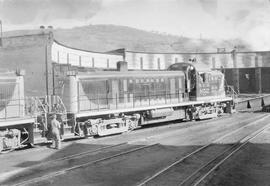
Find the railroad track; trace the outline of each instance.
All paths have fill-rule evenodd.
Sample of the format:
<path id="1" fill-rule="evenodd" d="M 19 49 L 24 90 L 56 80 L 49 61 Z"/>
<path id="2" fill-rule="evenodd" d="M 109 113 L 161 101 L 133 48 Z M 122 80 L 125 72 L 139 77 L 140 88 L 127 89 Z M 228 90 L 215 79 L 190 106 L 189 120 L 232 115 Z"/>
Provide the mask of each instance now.
<path id="1" fill-rule="evenodd" d="M 146 132 L 150 130 L 157 129 L 168 128 L 173 127 L 179 129 L 196 125 L 201 124 L 214 122 L 221 118 L 214 118 L 210 120 L 197 121 L 181 122 L 172 122 L 169 124 L 165 123 L 160 125 L 147 126 L 140 128 L 136 129 L 136 131 L 132 131 L 134 134 L 134 132 L 138 133 L 142 132 Z M 12 149 L 5 151 L 1 151 L 0 154 L 2 156 L 9 156 L 9 153 L 27 153 L 32 151 L 41 150 L 47 149 L 49 144 L 45 145 L 47 143 L 41 143 L 34 146 L 35 147 L 27 148 Z M 95 139 L 96 138 L 90 138 L 84 139 L 86 138 L 81 139 L 80 138 L 76 139 L 72 139 L 75 140 L 78 142 L 87 140 L 88 142 L 93 141 L 100 140 L 98 139 L 100 138 Z M 106 136 L 106 139 L 111 139 L 117 137 L 115 136 Z M 222 118 L 227 119 L 229 119 L 227 114 L 226 116 L 222 116 Z M 63 144 L 68 143 L 70 142 L 63 141 Z M 118 135 L 119 137 L 122 135 Z M 104 139 L 105 138 L 101 138 L 100 139 Z M 177 125 L 180 124 L 181 126 Z"/>
<path id="2" fill-rule="evenodd" d="M 216 121 L 220 119 L 218 116 L 217 118 L 213 118 L 210 120 L 194 121 L 182 122 L 178 122 L 164 123 L 159 125 L 155 125 L 151 126 L 147 125 L 141 128 L 139 128 L 131 132 L 134 134 L 142 133 L 157 129 L 168 129 L 172 127 L 176 129 L 176 130 L 197 125 L 203 124 L 207 123 L 207 124 L 216 122 Z M 26 148 L 12 149 L 8 151 L 4 151 L 0 152 L 0 157 L 9 156 L 9 153 L 13 154 L 17 154 L 28 153 L 48 149 L 48 147 L 49 143 L 42 143 L 32 146 L 34 147 Z M 107 136 L 104 138 L 90 138 L 92 137 L 85 139 L 86 138 L 71 139 L 73 140 L 71 141 L 76 140 L 76 142 L 83 142 L 87 140 L 87 142 L 91 142 L 91 141 L 95 142 L 99 140 L 108 139 L 113 139 L 117 137 L 121 138 L 121 134 L 116 136 Z M 229 119 L 230 121 L 230 115 L 225 115 L 220 117 L 222 117 L 222 119 Z M 70 141 L 65 141 L 64 139 L 63 143 L 63 147 L 66 144 L 71 144 Z M 138 140 L 132 140 L 135 141 L 140 141 Z"/>
<path id="3" fill-rule="evenodd" d="M 133 147 L 130 149 L 125 148 L 129 144 L 127 143 L 120 143 L 120 144 L 108 146 L 75 154 L 74 154 L 60 158 L 40 163 L 30 167 L 25 168 L 25 171 L 28 171 L 28 174 L 32 174 L 31 169 L 35 172 L 42 171 L 40 172 L 42 173 L 35 177 L 31 177 L 27 179 L 16 179 L 17 174 L 16 176 L 12 178 L 17 181 L 12 185 L 28 185 L 40 182 L 44 180 L 68 173 L 68 172 L 81 168 L 93 165 L 108 160 L 129 154 L 133 153 L 134 152 L 152 147 L 157 145 L 158 144 L 154 144 L 147 146 Z M 45 172 L 44 174 L 44 167 L 48 167 L 51 168 L 55 166 L 53 165 L 63 164 L 63 161 L 64 162 L 68 163 L 78 159 L 81 158 L 90 156 L 97 153 L 107 151 L 111 151 L 116 149 L 118 148 L 123 148 L 119 152 L 112 154 L 114 155 L 107 154 L 104 157 L 90 160 L 85 162 L 80 162 L 75 165 L 65 164 L 63 165 L 69 166 L 67 167 L 59 167 L 55 170 L 54 168 L 50 170 L 52 170 L 49 174 Z M 240 121 L 244 123 L 262 116 L 261 115 L 254 118 L 244 119 L 246 120 Z M 43 169 L 39 170 L 40 166 Z M 240 128 L 246 127 L 246 125 L 242 127 Z M 29 171 L 30 168 L 30 173 Z"/>
<path id="4" fill-rule="evenodd" d="M 127 143 L 121 143 L 119 144 L 101 148 L 91 151 L 76 154 L 57 159 L 38 164 L 31 167 L 30 169 L 37 171 L 41 166 L 41 171 L 44 171 L 43 170 L 42 166 L 49 165 L 57 163 L 64 161 L 73 161 L 76 159 L 91 155 L 93 153 L 98 152 L 102 152 L 105 150 L 110 150 L 110 151 L 115 148 L 122 147 L 120 146 L 124 147 L 123 150 L 119 150 L 115 153 L 111 155 L 107 155 L 101 158 L 98 158 L 91 161 L 88 161 L 64 168 L 62 168 L 56 171 L 51 172 L 36 176 L 30 179 L 24 180 L 23 181 L 17 180 L 16 183 L 8 183 L 8 185 L 18 186 L 29 185 L 40 182 L 44 180 L 45 180 L 65 174 L 68 172 L 81 168 L 93 165 L 108 160 L 116 158 L 130 154 L 134 152 L 142 150 L 153 147 L 158 145 L 157 143 L 143 146 L 130 147 Z M 29 167 L 26 169 L 29 170 Z"/>
<path id="5" fill-rule="evenodd" d="M 218 155 L 208 162 L 203 166 L 198 169 L 191 175 L 185 180 L 180 183 L 179 185 L 183 186 L 186 185 L 191 185 L 196 186 L 200 184 L 211 174 L 213 174 L 216 169 L 228 159 L 232 156 L 242 148 L 251 140 L 258 136 L 259 135 L 264 131 L 270 127 L 269 125 L 266 126 L 261 128 L 250 135 L 244 138 L 238 143 L 227 149 L 223 152 Z"/>
<path id="6" fill-rule="evenodd" d="M 265 130 L 270 128 L 269 123 L 255 131 L 243 137 L 236 143 L 232 145 L 228 145 L 229 147 L 223 150 L 201 166 L 198 167 L 189 174 L 182 180 L 177 180 L 177 184 L 174 183 L 174 185 L 182 185 L 180 186 L 188 185 L 192 185 L 196 186 L 200 184 L 211 174 L 223 163 L 238 151 L 246 145 L 249 141 L 253 139 Z M 186 167 L 187 165 L 187 161 L 193 158 L 195 159 L 198 159 L 199 154 L 213 146 L 213 144 L 218 144 L 224 139 L 236 133 L 245 128 L 256 124 L 262 121 L 270 116 L 265 115 L 260 119 L 250 123 L 222 136 L 203 146 L 198 148 L 185 156 L 160 170 L 153 175 L 149 177 L 141 182 L 137 184 L 137 186 L 150 185 L 159 185 L 157 180 L 161 177 L 166 177 L 163 179 L 168 179 L 168 176 L 165 175 L 170 173 L 175 171 L 173 170 L 179 170 L 181 166 L 190 169 L 191 166 Z M 185 171 L 185 168 L 180 169 Z M 194 158 L 194 156 L 198 156 L 196 157 Z M 183 172 L 180 173 L 184 174 Z"/>

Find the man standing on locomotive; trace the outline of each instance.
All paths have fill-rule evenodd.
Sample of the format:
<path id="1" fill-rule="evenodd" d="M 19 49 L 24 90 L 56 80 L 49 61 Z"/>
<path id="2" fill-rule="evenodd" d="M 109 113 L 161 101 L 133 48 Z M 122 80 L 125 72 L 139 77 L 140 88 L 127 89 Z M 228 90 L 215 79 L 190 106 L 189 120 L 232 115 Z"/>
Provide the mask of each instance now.
<path id="1" fill-rule="evenodd" d="M 55 113 L 52 117 L 54 118 L 51 121 L 51 128 L 50 126 L 51 131 L 53 144 L 55 144 L 55 148 L 57 149 L 61 149 L 61 138 L 60 133 L 61 125 L 59 121 L 58 122 L 56 118 L 57 118 L 56 114 Z"/>

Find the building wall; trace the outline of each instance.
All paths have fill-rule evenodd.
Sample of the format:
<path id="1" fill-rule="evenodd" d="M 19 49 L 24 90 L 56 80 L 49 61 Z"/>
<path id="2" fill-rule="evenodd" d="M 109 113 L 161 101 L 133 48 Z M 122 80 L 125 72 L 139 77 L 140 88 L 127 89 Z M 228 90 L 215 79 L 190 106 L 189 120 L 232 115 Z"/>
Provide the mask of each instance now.
<path id="1" fill-rule="evenodd" d="M 22 69 L 26 70 L 26 74 L 24 78 L 25 82 L 25 92 L 26 96 L 41 96 L 46 94 L 46 78 L 45 74 L 46 70 L 45 65 L 46 57 L 47 57 L 48 63 L 49 84 L 51 84 L 52 75 L 50 59 L 50 49 L 52 37 L 48 32 L 41 32 L 41 33 L 29 35 L 6 37 L 3 38 L 3 45 L 0 49 L 0 68 L 11 70 Z M 46 46 L 47 48 L 47 55 L 46 54 Z M 51 94 L 51 88 L 49 86 L 50 90 Z"/>
<path id="2" fill-rule="evenodd" d="M 270 93 L 270 69 L 269 67 L 267 68 L 262 68 L 261 71 L 261 84 L 262 92 L 265 92 Z"/>
<path id="3" fill-rule="evenodd" d="M 195 63 L 200 63 L 213 69 L 225 68 L 225 75 L 227 83 L 234 86 L 236 90 L 253 93 L 270 93 L 270 89 L 267 83 L 269 79 L 270 57 L 270 51 L 240 52 L 234 51 L 230 52 L 196 53 L 149 53 L 129 51 L 125 51 L 125 49 L 120 49 L 113 51 L 100 53 L 100 52 L 85 51 L 65 46 L 57 42 L 53 42 L 53 37 L 50 31 L 46 30 L 34 34 L 9 37 L 4 37 L 0 49 L 0 68 L 5 68 L 11 70 L 15 70 L 19 68 L 26 70 L 25 81 L 25 90 L 27 96 L 41 96 L 46 94 L 46 59 L 47 57 L 48 73 L 49 93 L 52 94 L 52 62 L 69 66 L 92 68 L 111 68 L 115 69 L 117 61 L 127 61 L 129 69 L 158 70 L 166 69 L 172 64 L 178 62 L 187 62 L 191 59 L 196 59 Z M 248 90 L 245 86 L 243 77 L 250 71 L 244 69 L 255 69 L 255 72 L 252 72 L 252 77 L 255 82 L 255 87 L 252 85 Z"/>
<path id="4" fill-rule="evenodd" d="M 103 53 L 88 51 L 72 48 L 59 43 L 55 40 L 52 45 L 51 54 L 51 58 L 53 62 L 55 62 L 59 64 L 69 64 L 75 66 L 83 67 L 100 68 L 116 68 L 116 65 L 118 61 L 123 61 L 123 55 L 112 54 L 108 53 Z"/>
<path id="5" fill-rule="evenodd" d="M 268 77 L 266 73 L 261 74 L 261 68 L 265 68 L 270 67 L 270 51 L 262 52 L 261 51 L 255 52 L 239 52 L 235 51 L 230 52 L 212 53 L 146 53 L 142 52 L 126 51 L 125 56 L 128 63 L 128 68 L 131 69 L 155 70 L 162 69 L 167 69 L 171 64 L 179 62 L 183 62 L 200 63 L 206 65 L 210 69 L 225 69 L 225 76 L 227 84 L 234 86 L 235 90 L 241 93 L 258 93 L 265 92 L 269 93 L 268 88 L 264 88 L 263 86 L 267 86 L 262 83 L 262 78 L 263 80 L 268 79 L 262 76 L 266 76 Z"/>
<path id="6" fill-rule="evenodd" d="M 161 64 L 161 69 L 165 69 L 172 64 L 178 62 L 187 62 L 191 59 L 196 59 L 197 62 L 205 64 L 210 68 L 214 69 L 218 69 L 222 67 L 225 68 L 243 68 L 266 67 L 270 67 L 270 52 L 234 52 L 212 53 L 146 53 L 142 52 L 126 51 L 125 56 L 126 56 L 126 60 L 130 69 L 142 69 L 140 64 L 143 60 L 143 69 L 158 69 L 158 58 Z"/>
<path id="7" fill-rule="evenodd" d="M 68 47 L 56 42 L 54 42 L 52 46 L 52 60 L 60 64 L 68 64 L 74 66 L 92 68 L 90 67 L 105 68 L 116 68 L 116 63 L 123 60 L 128 62 L 128 69 L 133 70 L 163 70 L 168 68 L 172 64 L 180 62 L 185 62 L 198 63 L 202 64 L 210 69 L 225 69 L 225 78 L 228 85 L 232 85 L 237 92 L 244 93 L 251 93 L 270 92 L 268 89 L 263 87 L 262 79 L 265 80 L 266 73 L 261 74 L 261 68 L 270 67 L 270 52 L 238 52 L 234 50 L 232 52 L 194 53 L 151 53 L 131 51 L 127 51 L 124 49 L 120 49 L 105 53 L 100 53 L 88 51 L 84 51 Z"/>
<path id="8" fill-rule="evenodd" d="M 210 68 L 219 68 L 222 66 L 226 68 L 233 68 L 233 60 L 231 56 L 233 54 L 229 53 L 146 53 L 142 52 L 126 51 L 125 55 L 127 60 L 129 69 L 145 69 L 145 70 L 149 69 L 156 70 L 160 68 L 161 69 L 166 69 L 172 64 L 180 62 L 188 62 L 189 60 L 196 59 L 197 62 L 202 63 Z M 140 64 L 143 63 L 143 65 Z"/>

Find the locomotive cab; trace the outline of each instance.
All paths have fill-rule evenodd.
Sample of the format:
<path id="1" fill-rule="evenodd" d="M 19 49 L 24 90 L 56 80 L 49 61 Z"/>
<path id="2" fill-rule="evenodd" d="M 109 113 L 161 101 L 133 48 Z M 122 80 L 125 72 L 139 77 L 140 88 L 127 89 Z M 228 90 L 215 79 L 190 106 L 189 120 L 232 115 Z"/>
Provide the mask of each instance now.
<path id="1" fill-rule="evenodd" d="M 232 102 L 222 101 L 228 99 L 225 94 L 224 81 L 224 76 L 221 72 L 212 70 L 202 63 L 198 63 L 194 62 L 195 63 L 176 63 L 170 66 L 167 70 L 177 71 L 181 71 L 185 73 L 185 77 L 186 89 L 189 94 L 189 100 L 193 102 L 197 100 L 198 104 L 190 105 L 187 109 L 187 111 L 190 111 L 190 118 L 195 119 L 203 119 L 216 117 L 219 113 L 223 113 L 225 105 L 232 105 Z"/>
<path id="2" fill-rule="evenodd" d="M 168 68 L 168 70 L 177 71 L 183 71 L 185 74 L 186 89 L 189 94 L 190 100 L 196 101 L 208 99 L 210 100 L 216 98 L 225 97 L 224 80 L 224 76 L 221 72 L 212 70 L 205 65 L 197 63 L 175 63 Z"/>
<path id="3" fill-rule="evenodd" d="M 195 98 L 196 96 L 196 86 L 197 82 L 196 73 L 196 67 L 189 63 L 176 63 L 172 65 L 167 69 L 170 71 L 181 71 L 185 73 L 185 84 L 186 92 L 188 92 L 190 96 Z"/>

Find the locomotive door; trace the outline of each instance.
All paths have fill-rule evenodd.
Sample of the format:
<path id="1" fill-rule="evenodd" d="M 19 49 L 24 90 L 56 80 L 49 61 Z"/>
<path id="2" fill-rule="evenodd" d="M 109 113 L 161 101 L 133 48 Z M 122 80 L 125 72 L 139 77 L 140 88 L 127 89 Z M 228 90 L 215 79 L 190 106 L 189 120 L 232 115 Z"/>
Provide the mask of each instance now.
<path id="1" fill-rule="evenodd" d="M 170 80 L 169 86 L 170 84 L 170 90 L 169 99 L 171 100 L 169 100 L 171 103 L 175 101 L 176 100 L 172 100 L 174 99 L 176 95 L 175 94 L 175 88 L 176 90 L 175 84 L 175 80 L 176 79 L 172 78 Z"/>
<path id="2" fill-rule="evenodd" d="M 18 117 L 22 115 L 23 111 L 21 107 L 20 101 L 23 101 L 19 99 L 21 99 L 20 90 L 20 84 L 15 82 L 0 82 L 0 119 L 14 117 Z"/>
<path id="3" fill-rule="evenodd" d="M 112 89 L 111 92 L 111 99 L 112 97 L 111 101 L 111 105 L 110 108 L 118 109 L 116 108 L 118 108 L 118 104 L 119 88 L 119 83 L 118 81 L 120 80 L 116 79 L 113 79 L 111 82 Z"/>
<path id="4" fill-rule="evenodd" d="M 143 95 L 143 99 L 142 100 L 144 101 L 145 105 L 149 99 L 150 101 L 150 93 L 149 84 L 143 84 L 142 87 Z"/>

